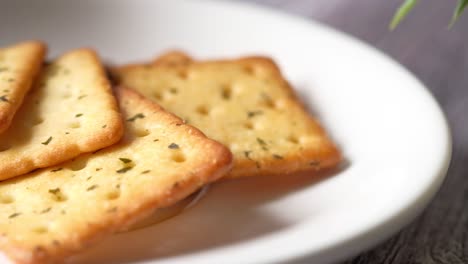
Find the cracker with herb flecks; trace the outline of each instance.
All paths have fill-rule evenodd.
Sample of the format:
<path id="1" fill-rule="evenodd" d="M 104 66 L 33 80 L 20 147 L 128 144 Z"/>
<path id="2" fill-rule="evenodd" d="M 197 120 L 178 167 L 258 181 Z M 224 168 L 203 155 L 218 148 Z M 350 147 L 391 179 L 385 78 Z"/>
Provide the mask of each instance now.
<path id="1" fill-rule="evenodd" d="M 125 66 L 113 69 L 113 74 L 117 82 L 135 89 L 200 129 L 208 136 L 228 146 L 234 155 L 234 167 L 229 177 L 281 174 L 330 168 L 338 164 L 341 158 L 340 153 L 316 120 L 308 114 L 287 82 L 282 76 L 279 69 L 271 59 L 260 57 L 252 57 L 234 60 L 210 61 L 194 61 L 181 52 L 171 52 L 148 64 L 138 64 Z"/>
<path id="2" fill-rule="evenodd" d="M 81 49 L 67 53 L 43 69 L 34 86 L 25 98 L 11 125 L 0 137 L 0 180 L 17 176 L 28 172 L 34 169 L 54 165 L 77 156 L 82 153 L 94 151 L 117 142 L 123 134 L 123 122 L 108 80 L 99 59 L 94 52 L 86 49 Z"/>
<path id="3" fill-rule="evenodd" d="M 232 157 L 228 149 L 221 144 L 207 138 L 197 129 L 185 124 L 181 120 L 135 92 L 124 88 L 117 88 L 116 92 L 125 121 L 125 134 L 120 143 L 91 154 L 84 154 L 71 161 L 0 183 L 0 218 L 0 249 L 10 258 L 20 264 L 54 263 L 117 231 L 124 230 L 137 221 L 153 213 L 155 209 L 172 205 L 197 190 L 202 186 L 219 178 L 230 169 Z"/>
<path id="4" fill-rule="evenodd" d="M 35 41 L 30 41 L 3 48 L 0 48 L 0 134 L 9 127 L 14 116 L 18 109 L 21 105 L 25 96 L 30 89 L 34 79 L 37 75 L 43 62 L 46 51 L 46 47 L 43 43 Z"/>

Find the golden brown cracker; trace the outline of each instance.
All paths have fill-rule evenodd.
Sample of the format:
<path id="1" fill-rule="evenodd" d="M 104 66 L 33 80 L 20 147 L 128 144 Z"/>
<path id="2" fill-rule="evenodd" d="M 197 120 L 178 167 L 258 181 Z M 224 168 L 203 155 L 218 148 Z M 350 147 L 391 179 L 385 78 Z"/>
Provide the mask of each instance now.
<path id="1" fill-rule="evenodd" d="M 28 172 L 35 169 L 54 165 L 77 156 L 82 153 L 94 151 L 117 142 L 121 138 L 123 131 L 123 125 L 117 104 L 102 66 L 97 56 L 92 50 L 81 49 L 69 52 L 57 59 L 51 64 L 44 68 L 34 86 L 24 100 L 11 125 L 0 137 L 0 180 L 11 178 Z"/>
<path id="2" fill-rule="evenodd" d="M 120 67 L 113 70 L 121 84 L 135 89 L 200 129 L 208 136 L 228 146 L 234 155 L 234 167 L 229 177 L 281 174 L 303 171 L 324 169 L 336 166 L 341 158 L 340 153 L 318 122 L 305 109 L 286 80 L 282 76 L 280 70 L 271 59 L 263 57 L 251 57 L 234 60 L 204 61 L 192 61 L 190 57 L 179 52 L 171 52 L 148 64 L 137 64 Z"/>
<path id="3" fill-rule="evenodd" d="M 46 51 L 46 47 L 43 43 L 36 41 L 29 41 L 2 48 L 0 48 L 0 134 L 6 130 L 10 125 L 15 114 L 21 105 L 25 96 L 30 89 L 34 80 L 40 69 L 43 62 Z"/>
<path id="4" fill-rule="evenodd" d="M 0 183 L 0 217 L 0 248 L 9 257 L 20 264 L 41 263 L 52 263 L 60 260 L 119 230 L 124 230 L 132 224 L 154 212 L 156 208 L 169 206 L 184 198 L 204 185 L 217 179 L 228 171 L 232 160 L 231 153 L 222 145 L 205 137 L 199 130 L 184 124 L 182 120 L 165 111 L 160 107 L 132 91 L 124 88 L 117 88 L 117 95 L 125 122 L 126 129 L 124 137 L 119 143 L 95 153 L 82 155 L 71 161 Z"/>

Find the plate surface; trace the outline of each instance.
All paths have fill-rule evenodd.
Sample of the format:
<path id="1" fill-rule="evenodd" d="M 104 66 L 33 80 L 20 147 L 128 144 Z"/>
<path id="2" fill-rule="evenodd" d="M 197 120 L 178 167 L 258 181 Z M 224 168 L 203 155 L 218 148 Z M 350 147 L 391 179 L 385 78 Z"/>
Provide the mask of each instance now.
<path id="1" fill-rule="evenodd" d="M 298 175 L 291 177 L 266 177 L 223 182 L 214 185 L 199 203 L 182 214 L 155 226 L 117 235 L 73 259 L 70 263 L 256 263 L 288 262 L 327 263 L 348 257 L 374 245 L 400 229 L 422 211 L 442 183 L 450 159 L 451 147 L 450 133 L 441 110 L 426 89 L 404 69 L 377 51 L 353 39 L 319 24 L 250 5 L 213 1 L 179 1 L 125 0 L 75 1 L 46 0 L 42 1 L 6 1 L 0 10 L 0 46 L 31 38 L 48 41 L 52 57 L 71 48 L 86 46 L 94 47 L 108 61 L 116 63 L 145 61 L 169 49 L 180 48 L 199 58 L 232 57 L 254 54 L 271 56 L 278 61 L 286 76 L 341 147 L 348 162 L 341 170 L 320 180 L 308 175 Z"/>

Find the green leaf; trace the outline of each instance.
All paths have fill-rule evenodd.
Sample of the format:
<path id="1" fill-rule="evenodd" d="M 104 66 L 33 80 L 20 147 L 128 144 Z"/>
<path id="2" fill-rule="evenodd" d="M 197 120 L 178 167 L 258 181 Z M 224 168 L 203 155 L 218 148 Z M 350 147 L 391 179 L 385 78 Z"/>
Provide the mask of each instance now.
<path id="1" fill-rule="evenodd" d="M 390 29 L 392 30 L 396 28 L 397 26 L 407 15 L 415 6 L 419 1 L 420 0 L 406 0 L 399 8 L 395 14 L 390 24 Z M 462 1 L 465 2 L 467 1 Z"/>
<path id="2" fill-rule="evenodd" d="M 449 27 L 452 27 L 458 19 L 463 12 L 466 7 L 468 4 L 468 0 L 459 0 L 455 11 L 454 13 L 450 24 Z"/>

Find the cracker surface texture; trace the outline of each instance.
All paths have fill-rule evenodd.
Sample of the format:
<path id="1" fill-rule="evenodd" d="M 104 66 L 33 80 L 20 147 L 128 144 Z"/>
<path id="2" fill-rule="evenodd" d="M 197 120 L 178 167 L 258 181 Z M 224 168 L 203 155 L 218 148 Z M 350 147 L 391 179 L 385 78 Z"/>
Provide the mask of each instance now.
<path id="1" fill-rule="evenodd" d="M 183 123 L 183 121 L 133 91 L 123 88 L 118 88 L 117 93 L 126 128 L 125 135 L 119 143 L 94 153 L 83 154 L 74 160 L 13 179 L 0 182 L 0 217 L 0 249 L 19 264 L 42 263 L 55 263 L 115 232 L 126 229 L 132 224 L 153 213 L 155 209 L 172 205 L 197 190 L 202 186 L 219 178 L 230 169 L 232 159 L 230 151 L 222 145 L 205 137 L 199 130 Z"/>
<path id="2" fill-rule="evenodd" d="M 42 65 L 46 51 L 46 47 L 43 43 L 35 41 L 30 41 L 3 48 L 0 48 L 0 134 L 4 132 L 10 125 L 15 114 L 21 105 L 25 96 L 30 89 Z"/>
<path id="3" fill-rule="evenodd" d="M 0 137 L 0 180 L 11 178 L 39 168 L 51 166 L 75 157 L 82 153 L 94 151 L 117 142 L 123 134 L 123 122 L 108 80 L 99 59 L 93 51 L 85 49 L 68 52 L 48 66 L 44 68 L 31 91 L 26 97 L 11 125 Z"/>
<path id="4" fill-rule="evenodd" d="M 334 167 L 340 162 L 341 156 L 339 151 L 316 120 L 308 114 L 291 87 L 282 76 L 280 70 L 271 59 L 263 57 L 251 57 L 234 60 L 206 61 L 194 61 L 181 52 L 170 52 L 148 64 L 135 64 L 112 69 L 117 82 L 137 90 L 146 96 L 200 129 L 208 136 L 228 146 L 234 155 L 234 167 L 229 177 L 283 174 L 305 171 L 314 171 Z"/>

